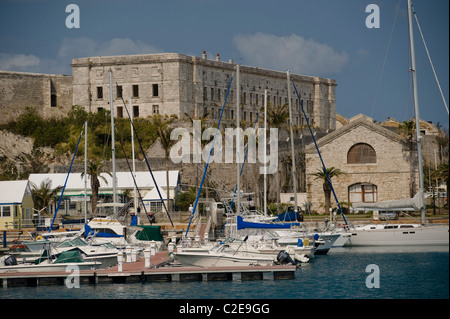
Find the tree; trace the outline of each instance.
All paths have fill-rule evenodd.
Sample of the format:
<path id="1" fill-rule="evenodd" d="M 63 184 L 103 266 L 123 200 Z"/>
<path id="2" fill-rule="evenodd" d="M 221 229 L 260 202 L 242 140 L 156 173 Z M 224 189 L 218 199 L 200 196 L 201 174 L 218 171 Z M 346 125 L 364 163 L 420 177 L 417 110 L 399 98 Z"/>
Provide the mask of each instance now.
<path id="1" fill-rule="evenodd" d="M 289 118 L 288 104 L 285 104 L 279 107 L 278 108 L 274 106 L 269 102 L 268 101 L 267 108 L 267 120 L 269 127 L 274 127 L 278 128 L 282 127 L 286 125 Z"/>
<path id="2" fill-rule="evenodd" d="M 274 106 L 269 102 L 267 104 L 267 122 L 269 127 L 279 128 L 286 127 L 289 117 L 288 104 L 285 104 L 278 108 Z M 276 181 L 276 193 L 277 199 L 276 197 L 277 204 L 280 199 L 280 193 L 281 189 L 280 184 L 280 171 L 281 170 L 277 169 L 275 177 Z M 277 205 L 278 213 L 281 213 L 281 205 Z"/>
<path id="3" fill-rule="evenodd" d="M 91 188 L 92 191 L 91 202 L 92 213 L 95 214 L 97 210 L 98 195 L 100 184 L 99 178 L 107 183 L 106 177 L 100 175 L 101 173 L 105 173 L 111 176 L 113 175 L 109 172 L 104 170 L 103 164 L 99 161 L 88 161 L 87 174 L 90 176 Z M 84 176 L 84 172 L 82 172 L 81 177 L 82 179 Z"/>
<path id="4" fill-rule="evenodd" d="M 323 188 L 325 199 L 325 209 L 326 213 L 328 212 L 331 207 L 331 193 L 332 189 L 330 184 L 332 177 L 337 177 L 345 173 L 340 170 L 341 169 L 336 169 L 335 167 L 331 167 L 326 169 L 326 174 L 323 169 L 318 170 L 317 172 L 312 174 L 312 175 L 316 177 L 315 179 L 319 179 L 323 181 Z M 328 180 L 327 176 L 327 174 L 330 180 L 330 181 Z"/>
<path id="5" fill-rule="evenodd" d="M 35 209 L 40 210 L 44 208 L 43 213 L 46 214 L 48 213 L 48 208 L 52 202 L 56 202 L 57 195 L 62 189 L 62 185 L 52 189 L 52 183 L 50 179 L 46 179 L 41 182 L 39 187 L 33 183 L 31 183 L 32 189 L 32 194 L 34 202 Z"/>
<path id="6" fill-rule="evenodd" d="M 169 202 L 170 198 L 169 191 L 170 191 L 169 186 L 169 167 L 170 151 L 172 147 L 175 143 L 176 142 L 175 140 L 171 140 L 170 137 L 172 130 L 171 128 L 167 128 L 164 130 L 159 127 L 158 130 L 158 135 L 160 139 L 161 144 L 165 152 L 166 170 L 166 182 L 167 204 L 167 208 L 169 213 L 170 211 L 170 206 Z"/>

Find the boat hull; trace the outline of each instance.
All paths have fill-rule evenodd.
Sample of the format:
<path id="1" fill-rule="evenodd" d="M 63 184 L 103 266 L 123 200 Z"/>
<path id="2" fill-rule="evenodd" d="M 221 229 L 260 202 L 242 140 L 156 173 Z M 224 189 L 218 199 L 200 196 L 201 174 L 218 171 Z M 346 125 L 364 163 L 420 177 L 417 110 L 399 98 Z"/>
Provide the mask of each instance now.
<path id="1" fill-rule="evenodd" d="M 183 265 L 197 266 L 204 267 L 230 267 L 239 266 L 262 265 L 272 265 L 274 261 L 274 258 L 258 257 L 245 257 L 237 255 L 219 255 L 207 253 L 181 252 L 175 254 L 176 259 Z"/>
<path id="2" fill-rule="evenodd" d="M 408 228 L 373 228 L 367 227 L 363 229 L 356 229 L 352 230 L 352 234 L 345 246 L 410 246 L 433 245 L 449 245 L 449 226 L 447 225 L 426 226 L 422 225 L 415 225 L 414 227 Z"/>
<path id="3" fill-rule="evenodd" d="M 0 273 L 10 273 L 41 272 L 72 272 L 76 269 L 81 271 L 84 270 L 90 270 L 100 268 L 98 267 L 102 264 L 98 262 L 87 262 L 83 263 L 72 263 L 50 264 L 46 264 L 42 263 L 37 265 L 31 264 L 23 264 L 10 266 L 6 266 L 0 267 Z"/>

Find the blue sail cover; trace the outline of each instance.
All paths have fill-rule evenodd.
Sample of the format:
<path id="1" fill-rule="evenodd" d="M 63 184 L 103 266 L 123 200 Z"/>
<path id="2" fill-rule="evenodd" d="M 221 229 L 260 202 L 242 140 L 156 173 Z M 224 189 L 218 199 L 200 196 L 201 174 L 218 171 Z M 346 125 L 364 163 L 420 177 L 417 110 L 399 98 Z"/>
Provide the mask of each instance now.
<path id="1" fill-rule="evenodd" d="M 137 226 L 137 220 L 138 222 L 137 218 L 137 215 L 133 215 L 131 221 L 130 226 Z"/>
<path id="2" fill-rule="evenodd" d="M 238 230 L 248 228 L 269 229 L 288 229 L 292 226 L 295 225 L 299 226 L 301 224 L 299 223 L 279 223 L 275 224 L 263 223 L 245 222 L 241 216 L 237 216 L 237 228 Z"/>
<path id="3" fill-rule="evenodd" d="M 299 220 L 299 213 L 294 211 L 295 212 L 285 212 L 278 215 L 277 216 L 274 220 L 275 221 L 280 221 L 284 222 L 297 221 Z"/>

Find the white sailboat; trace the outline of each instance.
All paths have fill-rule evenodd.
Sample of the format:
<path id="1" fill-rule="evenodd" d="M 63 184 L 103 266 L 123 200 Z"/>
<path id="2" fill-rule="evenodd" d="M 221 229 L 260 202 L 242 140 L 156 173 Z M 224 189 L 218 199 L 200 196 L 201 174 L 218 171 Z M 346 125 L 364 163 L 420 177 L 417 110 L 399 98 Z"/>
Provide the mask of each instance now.
<path id="1" fill-rule="evenodd" d="M 378 224 L 368 225 L 357 227 L 350 230 L 352 235 L 347 243 L 348 246 L 387 246 L 400 245 L 405 246 L 428 245 L 449 245 L 449 228 L 448 224 L 426 224 L 425 211 L 425 207 L 423 199 L 424 184 L 422 160 L 421 147 L 420 124 L 416 71 L 413 28 L 412 19 L 412 8 L 411 1 L 407 0 L 411 63 L 411 69 L 413 80 L 413 85 L 415 116 L 419 173 L 419 192 L 411 199 L 407 199 L 381 202 L 372 204 L 364 204 L 354 205 L 355 210 L 397 211 L 422 211 L 422 222 L 414 224 L 388 224 L 382 225 Z"/>

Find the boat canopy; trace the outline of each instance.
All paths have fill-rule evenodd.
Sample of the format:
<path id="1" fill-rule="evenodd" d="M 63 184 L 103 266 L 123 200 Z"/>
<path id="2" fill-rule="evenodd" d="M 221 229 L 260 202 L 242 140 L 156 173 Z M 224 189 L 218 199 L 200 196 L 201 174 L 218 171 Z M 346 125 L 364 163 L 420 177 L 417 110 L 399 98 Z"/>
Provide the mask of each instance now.
<path id="1" fill-rule="evenodd" d="M 356 211 L 416 211 L 420 210 L 423 206 L 423 192 L 419 191 L 413 198 L 402 199 L 398 200 L 391 200 L 374 203 L 354 203 L 351 210 Z"/>
<path id="2" fill-rule="evenodd" d="M 151 240 L 158 241 L 163 241 L 163 237 L 160 230 L 161 226 L 139 225 L 141 226 L 136 226 L 140 228 L 135 237 L 139 240 L 146 241 L 153 241 Z"/>

